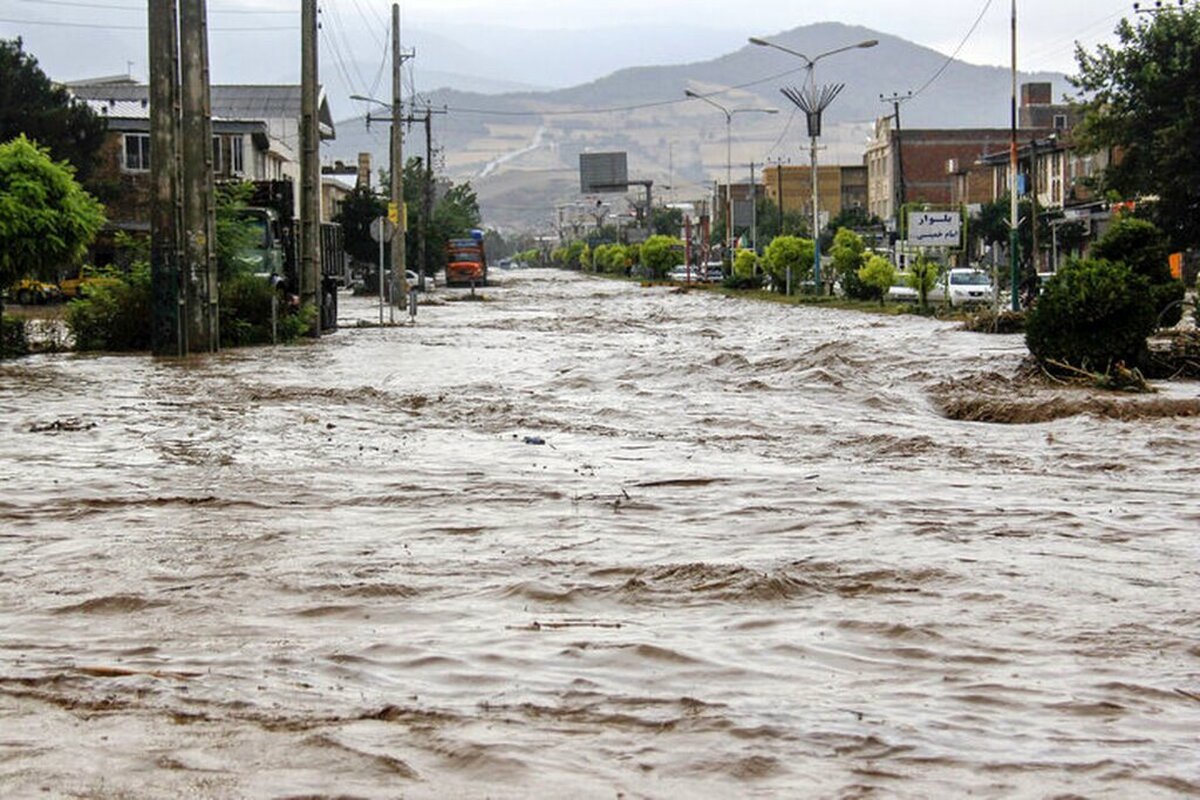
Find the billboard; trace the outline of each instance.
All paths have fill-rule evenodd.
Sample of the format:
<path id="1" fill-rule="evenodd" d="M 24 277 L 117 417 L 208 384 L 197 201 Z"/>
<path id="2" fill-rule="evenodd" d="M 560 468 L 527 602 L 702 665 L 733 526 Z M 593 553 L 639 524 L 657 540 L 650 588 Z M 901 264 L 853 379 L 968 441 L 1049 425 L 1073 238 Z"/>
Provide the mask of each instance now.
<path id="1" fill-rule="evenodd" d="M 628 187 L 627 157 L 625 152 L 607 152 L 605 153 L 581 153 L 579 157 L 581 189 L 582 194 L 591 194 L 609 192 L 624 193 Z"/>
<path id="2" fill-rule="evenodd" d="M 962 215 L 956 211 L 914 211 L 909 213 L 907 237 L 910 244 L 917 247 L 949 247 L 956 248 L 960 246 L 962 230 Z"/>

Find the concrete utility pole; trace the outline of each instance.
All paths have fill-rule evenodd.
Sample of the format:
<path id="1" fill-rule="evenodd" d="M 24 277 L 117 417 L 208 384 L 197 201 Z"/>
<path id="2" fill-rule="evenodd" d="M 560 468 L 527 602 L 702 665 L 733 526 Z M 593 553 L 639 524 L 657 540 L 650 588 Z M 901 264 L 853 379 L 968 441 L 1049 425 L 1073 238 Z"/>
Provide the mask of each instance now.
<path id="1" fill-rule="evenodd" d="M 1009 234 L 1011 310 L 1015 312 L 1020 311 L 1019 282 L 1019 213 L 1017 190 L 1018 153 L 1017 132 L 1017 9 L 1016 0 L 1012 0 L 1011 7 L 1011 80 L 1012 86 L 1011 103 L 1010 170 L 1009 180 L 1010 192 L 1010 230 Z"/>
<path id="2" fill-rule="evenodd" d="M 186 285 L 181 267 L 180 236 L 182 229 L 180 202 L 179 119 L 179 62 L 176 2 L 150 2 L 148 6 L 151 137 L 150 163 L 152 190 L 150 213 L 152 304 L 151 339 L 153 352 L 157 355 L 183 357 L 188 351 L 186 316 Z"/>
<path id="3" fill-rule="evenodd" d="M 215 210 L 212 162 L 213 156 L 205 0 L 180 0 L 180 29 L 182 125 L 184 245 L 188 292 L 189 350 L 215 352 L 219 349 L 218 282 L 215 255 Z"/>
<path id="4" fill-rule="evenodd" d="M 392 105 L 391 146 L 391 196 L 396 214 L 394 221 L 396 228 L 391 245 L 394 295 L 391 299 L 393 307 L 407 303 L 408 287 L 405 273 L 406 267 L 406 245 L 407 223 L 404 197 L 403 172 L 404 168 L 402 123 L 403 119 L 401 100 L 401 73 L 402 59 L 400 32 L 400 8 L 397 2 L 392 7 Z"/>
<path id="5" fill-rule="evenodd" d="M 912 98 L 912 91 L 902 95 L 897 93 L 889 97 L 880 94 L 880 101 L 893 104 L 893 116 L 896 128 L 896 155 L 898 182 L 898 191 L 897 216 L 901 213 L 906 201 L 906 189 L 902 145 L 902 135 L 900 111 L 900 104 Z"/>
<path id="6" fill-rule="evenodd" d="M 323 300 L 320 277 L 320 202 L 319 125 L 317 115 L 318 78 L 317 29 L 317 0 L 302 0 L 301 40 L 301 92 L 302 114 L 300 135 L 301 151 L 301 177 L 300 222 L 301 245 L 299 286 L 302 304 L 311 304 L 318 311 L 310 334 L 315 337 L 320 337 Z"/>

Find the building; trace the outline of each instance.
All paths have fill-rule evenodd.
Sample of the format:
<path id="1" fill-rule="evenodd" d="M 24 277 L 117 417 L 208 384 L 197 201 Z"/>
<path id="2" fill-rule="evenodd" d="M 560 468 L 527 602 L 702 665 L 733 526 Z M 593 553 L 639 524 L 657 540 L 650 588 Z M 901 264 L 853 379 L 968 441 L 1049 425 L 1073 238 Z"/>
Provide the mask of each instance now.
<path id="1" fill-rule="evenodd" d="M 297 85 L 211 86 L 214 179 L 218 180 L 291 180 L 296 194 L 294 206 L 299 208 L 301 87 Z M 108 120 L 109 137 L 102 150 L 93 183 L 101 188 L 112 228 L 133 231 L 148 231 L 150 191 L 150 126 L 149 85 L 134 82 L 129 76 L 115 76 L 65 84 L 70 92 Z M 333 139 L 336 131 L 323 90 L 318 97 L 318 120 L 321 140 Z"/>
<path id="2" fill-rule="evenodd" d="M 818 165 L 817 172 L 820 215 L 823 225 L 847 209 L 869 207 L 868 173 L 865 165 Z M 810 220 L 812 216 L 812 171 L 810 165 L 776 165 L 764 168 L 763 177 L 766 197 L 786 214 L 797 213 Z"/>
<path id="3" fill-rule="evenodd" d="M 995 197 L 993 182 L 995 177 L 989 169 L 979 170 L 978 165 L 986 159 L 1010 154 L 1011 128 L 963 129 L 929 129 L 897 130 L 892 116 L 877 119 L 865 156 L 868 179 L 869 211 L 885 220 L 894 218 L 900 205 L 913 202 L 943 205 L 988 202 Z M 1067 132 L 1075 122 L 1075 113 L 1068 105 L 1052 103 L 1052 86 L 1048 83 L 1031 83 L 1021 86 L 1018 126 L 1018 140 L 1040 139 Z"/>

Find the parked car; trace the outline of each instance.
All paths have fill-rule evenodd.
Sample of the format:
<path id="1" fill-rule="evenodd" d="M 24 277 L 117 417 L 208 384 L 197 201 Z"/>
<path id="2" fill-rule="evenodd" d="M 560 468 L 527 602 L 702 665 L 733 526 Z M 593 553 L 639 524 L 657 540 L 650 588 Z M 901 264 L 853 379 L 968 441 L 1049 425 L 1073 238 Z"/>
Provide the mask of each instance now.
<path id="1" fill-rule="evenodd" d="M 909 273 L 901 272 L 897 272 L 892 284 L 887 291 L 885 295 L 885 299 L 890 302 L 909 302 L 916 303 L 919 299 L 919 294 L 917 290 L 908 285 Z"/>
<path id="2" fill-rule="evenodd" d="M 43 304 L 62 300 L 62 293 L 56 285 L 32 279 L 20 279 L 10 290 L 10 295 L 16 303 L 22 305 Z"/>
<path id="3" fill-rule="evenodd" d="M 687 265 L 681 264 L 672 268 L 667 276 L 669 280 L 681 282 L 690 281 L 696 281 L 700 280 L 700 276 L 696 267 L 689 268 Z"/>
<path id="4" fill-rule="evenodd" d="M 956 268 L 948 271 L 939 282 L 939 289 L 952 307 L 963 307 L 973 305 L 982 305 L 991 302 L 994 295 L 994 288 L 988 274 L 981 270 L 970 268 Z"/>
<path id="5" fill-rule="evenodd" d="M 59 288 L 63 297 L 68 300 L 84 298 L 94 289 L 103 286 L 113 286 L 122 283 L 116 278 L 94 274 L 85 270 L 74 277 L 59 281 Z"/>

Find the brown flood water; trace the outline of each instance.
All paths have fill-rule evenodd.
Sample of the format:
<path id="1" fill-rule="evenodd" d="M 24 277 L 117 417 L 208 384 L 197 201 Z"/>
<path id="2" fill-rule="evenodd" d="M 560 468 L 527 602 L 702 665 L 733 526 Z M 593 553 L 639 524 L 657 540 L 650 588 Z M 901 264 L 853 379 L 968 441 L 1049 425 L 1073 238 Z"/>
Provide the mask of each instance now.
<path id="1" fill-rule="evenodd" d="M 0 795 L 7 797 L 719 798 L 738 797 L 1178 797 L 1200 793 L 1200 419 L 1112 420 L 1084 414 L 1026 426 L 957 422 L 939 416 L 930 389 L 953 376 L 1013 371 L 1024 352 L 1021 339 L 963 333 L 948 323 L 772 305 L 532 270 L 503 276 L 486 301 L 423 307 L 414 328 L 348 330 L 304 346 L 233 351 L 183 364 L 137 356 L 41 356 L 0 365 Z M 343 298 L 345 316 L 376 319 L 371 301 Z M 1200 385 L 1181 383 L 1171 396 L 1197 398 Z"/>

